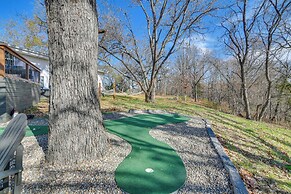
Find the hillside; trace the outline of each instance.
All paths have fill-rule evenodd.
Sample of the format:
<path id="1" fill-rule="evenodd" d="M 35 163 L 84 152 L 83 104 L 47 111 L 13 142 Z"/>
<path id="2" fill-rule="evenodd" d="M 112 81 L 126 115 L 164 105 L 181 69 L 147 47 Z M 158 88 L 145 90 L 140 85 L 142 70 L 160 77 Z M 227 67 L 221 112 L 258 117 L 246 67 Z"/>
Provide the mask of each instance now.
<path id="1" fill-rule="evenodd" d="M 101 98 L 101 105 L 103 112 L 122 111 L 127 111 L 130 109 L 157 109 L 180 113 L 192 116 L 205 118 L 211 121 L 212 127 L 229 156 L 241 174 L 250 192 L 258 193 L 260 191 L 264 193 L 276 192 L 279 193 L 286 193 L 291 192 L 291 161 L 290 157 L 291 151 L 291 129 L 277 125 L 254 121 L 247 120 L 243 118 L 228 114 L 223 113 L 194 103 L 190 100 L 186 101 L 178 101 L 173 97 L 157 97 L 156 103 L 152 104 L 145 103 L 142 96 L 117 96 L 115 100 L 110 96 L 106 96 Z"/>

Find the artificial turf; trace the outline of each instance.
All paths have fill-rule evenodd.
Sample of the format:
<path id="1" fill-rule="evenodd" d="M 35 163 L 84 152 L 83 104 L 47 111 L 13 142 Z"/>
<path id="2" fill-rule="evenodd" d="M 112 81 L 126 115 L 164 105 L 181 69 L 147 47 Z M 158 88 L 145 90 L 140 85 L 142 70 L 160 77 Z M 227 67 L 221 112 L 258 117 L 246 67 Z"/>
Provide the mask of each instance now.
<path id="1" fill-rule="evenodd" d="M 28 126 L 25 128 L 26 132 L 25 136 L 27 137 L 32 136 L 34 136 L 46 134 L 48 133 L 48 126 L 35 126 L 32 125 Z M 5 128 L 0 128 L 0 135 L 2 134 Z"/>
<path id="2" fill-rule="evenodd" d="M 103 122 L 108 131 L 121 137 L 131 144 L 132 147 L 132 151 L 118 167 L 115 172 L 115 178 L 118 185 L 124 191 L 131 193 L 171 193 L 177 190 L 184 184 L 186 176 L 186 171 L 183 163 L 181 159 L 173 149 L 168 145 L 155 139 L 149 135 L 149 131 L 156 126 L 172 123 L 186 122 L 189 118 L 174 114 L 143 114 L 132 117 L 128 117 L 116 120 L 108 120 Z M 48 132 L 48 126 L 26 126 L 26 136 L 35 136 L 49 133 Z M 0 128 L 0 135 L 1 135 L 5 128 Z"/>
<path id="3" fill-rule="evenodd" d="M 104 122 L 105 126 L 110 132 L 119 136 L 131 144 L 132 148 L 131 152 L 118 167 L 115 172 L 115 179 L 119 187 L 123 190 L 130 193 L 171 193 L 177 190 L 184 184 L 186 176 L 186 171 L 183 163 L 181 159 L 173 149 L 168 145 L 155 139 L 149 135 L 149 131 L 156 126 L 171 123 L 177 123 L 189 120 L 188 118 L 174 114 L 143 114 L 132 117 L 128 117 L 116 120 L 108 120 Z"/>

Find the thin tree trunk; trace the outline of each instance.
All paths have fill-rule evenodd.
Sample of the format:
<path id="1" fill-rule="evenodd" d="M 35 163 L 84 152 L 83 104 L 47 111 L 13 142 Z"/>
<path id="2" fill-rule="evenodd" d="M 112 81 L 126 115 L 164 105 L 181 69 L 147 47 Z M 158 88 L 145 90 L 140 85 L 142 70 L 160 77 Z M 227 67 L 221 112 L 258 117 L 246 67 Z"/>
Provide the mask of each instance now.
<path id="1" fill-rule="evenodd" d="M 266 54 L 265 65 L 265 76 L 268 83 L 266 98 L 265 102 L 264 102 L 258 118 L 259 121 L 261 121 L 263 117 L 270 102 L 271 98 L 271 94 L 272 82 L 270 77 L 269 66 L 269 60 L 270 56 L 269 58 L 271 47 L 271 43 L 269 42 Z"/>
<path id="2" fill-rule="evenodd" d="M 247 119 L 251 119 L 250 107 L 249 102 L 248 93 L 246 83 L 244 69 L 244 64 L 239 65 L 241 66 L 241 77 L 242 91 L 242 95 L 244 104 L 245 114 L 246 114 L 245 118 Z"/>
<path id="3" fill-rule="evenodd" d="M 198 89 L 197 85 L 199 84 L 195 84 L 194 89 L 194 97 L 196 103 L 198 99 Z"/>
<path id="4" fill-rule="evenodd" d="M 259 115 L 258 120 L 261 121 L 266 111 L 271 99 L 271 91 L 272 83 L 270 82 L 268 82 L 267 95 L 265 103 L 264 103 Z"/>
<path id="5" fill-rule="evenodd" d="M 153 89 L 150 91 L 145 93 L 145 102 L 150 103 L 154 103 L 155 101 L 155 89 Z"/>
<path id="6" fill-rule="evenodd" d="M 153 78 L 152 82 L 153 82 L 152 86 L 145 92 L 145 102 L 149 103 L 153 103 L 155 102 L 156 90 L 156 78 Z"/>
<path id="7" fill-rule="evenodd" d="M 280 104 L 280 99 L 279 99 L 276 104 L 275 111 L 274 109 L 274 114 L 271 119 L 271 121 L 274 121 L 277 117 Z"/>
<path id="8" fill-rule="evenodd" d="M 88 1 L 76 0 L 72 1 L 62 0 L 46 0 L 46 8 L 48 20 L 49 50 L 50 72 L 50 88 L 51 90 L 50 101 L 48 152 L 47 161 L 52 164 L 73 165 L 88 161 L 94 161 L 104 154 L 107 147 L 107 139 L 102 122 L 103 123 L 98 96 L 97 79 L 97 65 L 98 33 L 96 7 L 96 3 L 94 0 Z"/>
<path id="9" fill-rule="evenodd" d="M 280 105 L 283 92 L 286 87 L 286 83 L 287 81 L 288 80 L 284 81 L 284 85 L 280 88 L 279 94 L 275 108 L 274 113 L 274 114 L 271 119 L 271 121 L 273 121 L 277 118 L 279 110 Z"/>
<path id="10" fill-rule="evenodd" d="M 245 118 L 247 119 L 251 119 L 250 108 L 248 94 L 246 86 L 244 84 L 243 89 L 243 97 L 244 105 L 246 116 Z"/>

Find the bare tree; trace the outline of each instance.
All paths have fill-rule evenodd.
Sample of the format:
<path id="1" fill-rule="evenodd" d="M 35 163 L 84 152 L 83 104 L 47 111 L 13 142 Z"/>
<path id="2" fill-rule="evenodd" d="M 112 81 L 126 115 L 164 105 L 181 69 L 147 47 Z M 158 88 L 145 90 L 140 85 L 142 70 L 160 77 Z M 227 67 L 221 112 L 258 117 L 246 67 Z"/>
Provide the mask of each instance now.
<path id="1" fill-rule="evenodd" d="M 212 64 L 216 62 L 215 59 L 210 52 L 205 52 L 207 53 L 202 53 L 202 55 L 200 59 L 194 60 L 191 61 L 191 77 L 192 95 L 194 99 L 196 103 L 198 99 L 198 87 L 201 82 L 205 79 L 205 76 L 209 71 L 212 66 Z M 196 54 L 198 53 L 196 52 L 195 52 Z M 194 54 L 193 52 L 193 54 L 192 57 Z"/>
<path id="2" fill-rule="evenodd" d="M 130 19 L 127 13 L 125 15 L 126 21 L 124 24 L 125 30 L 118 30 L 124 34 L 118 35 L 111 34 L 116 39 L 112 44 L 100 45 L 101 48 L 112 56 L 116 62 L 116 60 L 120 62 L 124 65 L 131 76 L 140 86 L 145 95 L 145 102 L 154 102 L 155 98 L 155 91 L 158 74 L 167 61 L 183 41 L 186 32 L 198 32 L 201 28 L 201 20 L 215 10 L 215 4 L 216 0 L 150 0 L 148 1 L 136 0 L 135 5 L 139 7 L 143 14 L 146 22 L 146 38 L 142 40 L 139 40 L 131 25 Z"/>
<path id="3" fill-rule="evenodd" d="M 245 112 L 245 116 L 247 119 L 251 119 L 251 114 L 249 98 L 247 80 L 246 70 L 249 63 L 250 54 L 252 50 L 252 47 L 256 41 L 256 40 L 252 35 L 255 26 L 259 15 L 264 4 L 260 4 L 257 8 L 250 9 L 247 0 L 242 1 L 237 1 L 235 7 L 231 9 L 231 15 L 226 17 L 224 23 L 223 21 L 222 26 L 225 30 L 225 37 L 224 42 L 230 52 L 236 59 L 240 69 L 239 75 L 241 82 L 241 88 L 242 98 L 244 106 Z"/>
<path id="4" fill-rule="evenodd" d="M 49 125 L 48 160 L 51 164 L 73 165 L 86 161 L 94 161 L 106 151 L 107 145 L 107 138 L 102 123 L 103 121 L 98 97 L 97 80 L 97 69 L 98 33 L 96 4 L 95 0 L 86 1 L 78 0 L 71 1 L 63 0 L 45 0 L 48 24 L 49 46 L 50 76 L 50 87 L 51 91 L 50 100 Z"/>
<path id="5" fill-rule="evenodd" d="M 47 53 L 47 27 L 45 17 L 45 8 L 41 2 L 38 2 L 44 0 L 35 0 L 35 4 L 33 14 L 32 16 L 27 16 L 23 14 L 18 15 L 16 19 L 11 19 L 5 22 L 3 29 L 3 34 L 0 38 L 1 40 L 6 42 L 9 44 L 16 46 L 34 50 L 35 51 Z"/>
<path id="6" fill-rule="evenodd" d="M 278 36 L 278 32 L 283 23 L 281 22 L 289 16 L 286 14 L 290 13 L 291 1 L 287 0 L 268 0 L 264 5 L 262 20 L 263 26 L 261 30 L 260 36 L 264 51 L 264 57 L 265 77 L 267 81 L 267 88 L 265 97 L 265 101 L 263 102 L 261 110 L 258 117 L 258 120 L 262 120 L 268 106 L 269 106 L 271 98 L 271 91 L 273 82 L 270 74 L 271 64 L 275 63 L 274 59 L 277 54 L 278 50 L 277 46 L 275 39 L 282 38 L 282 36 Z"/>
<path id="7" fill-rule="evenodd" d="M 177 56 L 176 63 L 176 76 L 178 77 L 177 81 L 178 81 L 177 85 L 179 86 L 180 90 L 179 94 L 180 93 L 183 97 L 184 95 L 184 100 L 186 100 L 186 97 L 190 95 L 190 91 L 189 90 L 191 85 L 190 80 L 190 75 L 191 65 L 190 67 L 191 59 L 189 53 L 186 52 L 184 48 L 183 51 Z"/>
<path id="8" fill-rule="evenodd" d="M 198 88 L 201 82 L 205 77 L 205 75 L 209 70 L 209 68 L 213 65 L 209 65 L 214 62 L 214 58 L 210 52 L 204 52 L 200 49 L 199 49 L 194 46 L 187 45 L 183 49 L 178 55 L 176 61 L 176 73 L 179 78 L 180 87 L 184 90 L 182 92 L 184 96 L 191 96 L 197 103 L 199 90 Z"/>
<path id="9" fill-rule="evenodd" d="M 289 111 L 290 113 L 291 105 L 291 82 L 290 84 L 291 76 L 291 65 L 290 58 L 286 57 L 288 58 L 284 60 L 278 60 L 280 64 L 276 69 L 277 70 L 279 75 L 277 80 L 276 81 L 275 85 L 276 95 L 275 94 L 276 104 L 273 113 L 270 113 L 270 120 L 273 121 L 278 121 L 279 119 L 283 120 L 284 116 L 288 118 L 288 113 Z M 282 108 L 286 110 L 283 110 L 283 115 L 280 115 L 280 109 L 282 109 Z M 290 116 L 290 114 L 289 112 L 289 116 Z"/>

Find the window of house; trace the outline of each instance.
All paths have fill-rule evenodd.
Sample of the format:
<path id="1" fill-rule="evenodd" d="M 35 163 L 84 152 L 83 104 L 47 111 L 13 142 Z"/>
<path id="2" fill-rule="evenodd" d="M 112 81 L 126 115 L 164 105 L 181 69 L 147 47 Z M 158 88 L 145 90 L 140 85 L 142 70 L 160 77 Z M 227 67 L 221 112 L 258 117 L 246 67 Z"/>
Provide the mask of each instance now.
<path id="1" fill-rule="evenodd" d="M 26 64 L 18 58 L 13 55 L 10 53 L 6 51 L 5 54 L 5 73 L 18 77 L 24 78 L 25 80 L 26 76 Z"/>
<path id="2" fill-rule="evenodd" d="M 44 87 L 44 76 L 40 76 L 40 81 L 41 87 Z"/>
<path id="3" fill-rule="evenodd" d="M 29 65 L 28 65 L 19 58 L 10 53 L 6 51 L 5 52 L 5 73 L 13 76 L 18 77 L 25 79 L 27 79 L 28 76 L 29 78 L 29 80 L 39 83 L 40 81 L 40 72 L 36 69 Z M 27 66 L 29 75 L 27 75 Z"/>
<path id="4" fill-rule="evenodd" d="M 32 67 L 30 65 L 29 68 L 29 80 L 31 80 L 31 81 L 39 83 L 39 81 L 40 73 Z"/>

